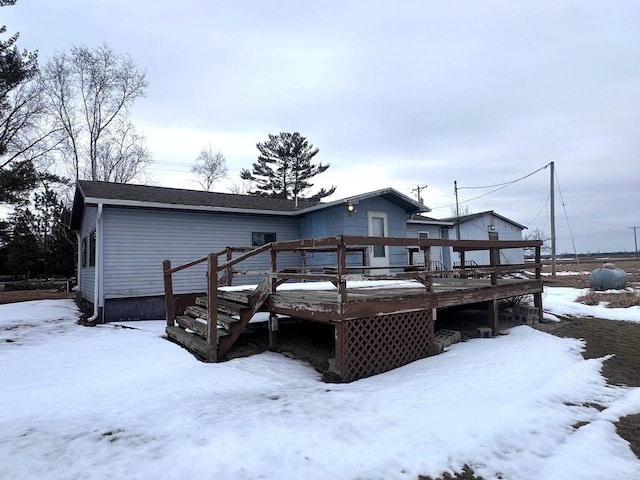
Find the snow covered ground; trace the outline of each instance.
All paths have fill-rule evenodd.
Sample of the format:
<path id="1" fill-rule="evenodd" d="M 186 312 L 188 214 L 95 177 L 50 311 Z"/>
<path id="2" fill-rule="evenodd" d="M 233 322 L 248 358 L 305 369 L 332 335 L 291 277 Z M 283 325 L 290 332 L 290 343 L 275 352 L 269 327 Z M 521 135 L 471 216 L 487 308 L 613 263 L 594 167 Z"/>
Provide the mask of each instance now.
<path id="1" fill-rule="evenodd" d="M 526 326 L 512 328 L 509 335 L 458 343 L 444 353 L 380 375 L 348 384 L 325 384 L 308 365 L 271 352 L 214 365 L 198 362 L 187 352 L 161 338 L 164 322 L 154 321 L 88 328 L 76 325 L 78 311 L 69 299 L 0 305 L 0 479 L 299 479 L 416 479 L 419 474 L 436 476 L 445 471 L 459 471 L 466 462 L 485 478 L 521 479 L 640 479 L 640 462 L 616 432 L 614 422 L 624 415 L 640 412 L 640 388 L 609 387 L 600 372 L 604 359 L 582 359 L 582 341 L 551 336 Z M 575 314 L 640 321 L 640 309 L 612 310 L 576 305 L 580 290 L 547 287 L 544 301 L 550 315 Z"/>

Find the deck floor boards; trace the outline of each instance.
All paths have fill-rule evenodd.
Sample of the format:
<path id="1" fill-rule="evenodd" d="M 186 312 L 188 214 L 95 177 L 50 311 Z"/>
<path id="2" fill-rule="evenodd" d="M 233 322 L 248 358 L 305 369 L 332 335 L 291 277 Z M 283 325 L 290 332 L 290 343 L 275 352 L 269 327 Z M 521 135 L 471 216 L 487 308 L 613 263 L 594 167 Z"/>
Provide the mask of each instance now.
<path id="1" fill-rule="evenodd" d="M 542 292 L 542 284 L 540 280 L 519 279 L 498 279 L 498 285 L 492 286 L 489 279 L 438 278 L 434 280 L 433 291 L 428 293 L 425 287 L 417 283 L 413 286 L 391 287 L 386 282 L 379 287 L 374 286 L 348 288 L 346 305 L 341 305 L 336 289 L 310 289 L 308 282 L 303 288 L 297 289 L 289 283 L 288 288 L 281 288 L 271 295 L 267 303 L 267 309 L 279 313 L 310 319 L 330 322 L 343 320 L 356 314 L 369 314 L 373 312 L 387 314 L 414 309 L 441 308 L 487 301 L 514 296 Z M 245 290 L 221 291 L 219 295 L 237 300 L 249 297 L 253 290 L 249 288 Z"/>

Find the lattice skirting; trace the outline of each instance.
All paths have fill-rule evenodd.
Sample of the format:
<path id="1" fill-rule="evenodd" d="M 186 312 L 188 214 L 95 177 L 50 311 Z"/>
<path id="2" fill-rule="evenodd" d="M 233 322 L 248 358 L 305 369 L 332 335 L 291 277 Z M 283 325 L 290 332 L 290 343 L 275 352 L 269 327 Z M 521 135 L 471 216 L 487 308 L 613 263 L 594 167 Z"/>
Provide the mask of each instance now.
<path id="1" fill-rule="evenodd" d="M 434 321 L 431 309 L 410 312 L 347 320 L 336 325 L 336 368 L 343 381 L 351 381 L 384 372 L 430 355 L 433 351 L 434 333 Z"/>

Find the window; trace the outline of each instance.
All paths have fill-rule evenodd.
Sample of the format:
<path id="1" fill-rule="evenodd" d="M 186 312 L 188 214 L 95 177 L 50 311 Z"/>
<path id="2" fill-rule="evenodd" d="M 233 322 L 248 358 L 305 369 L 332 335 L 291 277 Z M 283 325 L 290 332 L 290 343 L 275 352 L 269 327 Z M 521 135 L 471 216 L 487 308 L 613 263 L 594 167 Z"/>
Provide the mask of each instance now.
<path id="1" fill-rule="evenodd" d="M 96 256 L 96 234 L 95 230 L 90 234 L 89 239 L 89 266 L 95 266 Z"/>
<path id="2" fill-rule="evenodd" d="M 489 238 L 489 240 L 499 240 L 497 232 L 488 232 Z"/>
<path id="3" fill-rule="evenodd" d="M 276 241 L 276 232 L 252 232 L 252 246 L 261 246 Z"/>
<path id="4" fill-rule="evenodd" d="M 421 231 L 419 231 L 418 234 L 418 238 L 421 239 L 428 239 L 429 237 L 429 232 Z"/>
<path id="5" fill-rule="evenodd" d="M 88 250 L 87 237 L 83 237 L 85 238 L 82 238 L 81 253 L 81 259 L 82 267 L 87 267 L 88 261 Z"/>

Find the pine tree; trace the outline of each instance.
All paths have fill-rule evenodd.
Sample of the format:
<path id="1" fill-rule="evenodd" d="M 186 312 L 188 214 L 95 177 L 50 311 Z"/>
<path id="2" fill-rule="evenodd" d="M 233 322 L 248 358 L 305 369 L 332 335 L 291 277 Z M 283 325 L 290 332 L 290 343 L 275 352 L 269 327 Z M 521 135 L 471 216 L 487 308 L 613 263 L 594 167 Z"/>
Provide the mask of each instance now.
<path id="1" fill-rule="evenodd" d="M 29 278 L 34 270 L 41 264 L 41 257 L 40 246 L 36 235 L 33 233 L 36 222 L 34 217 L 30 210 L 26 208 L 19 208 L 13 213 L 11 221 L 13 226 L 10 239 L 6 247 L 6 268 L 10 273 L 19 274 Z"/>
<path id="2" fill-rule="evenodd" d="M 297 132 L 282 132 L 277 135 L 269 135 L 268 141 L 256 144 L 260 154 L 257 161 L 252 166 L 252 170 L 244 169 L 240 172 L 241 179 L 253 182 L 256 188 L 251 194 L 283 198 L 301 199 L 303 192 L 313 186 L 309 179 L 329 169 L 330 164 L 314 163 L 313 158 L 319 151 L 304 137 Z M 322 189 L 308 198 L 318 200 L 334 193 L 336 187 L 332 186 L 329 190 Z"/>

